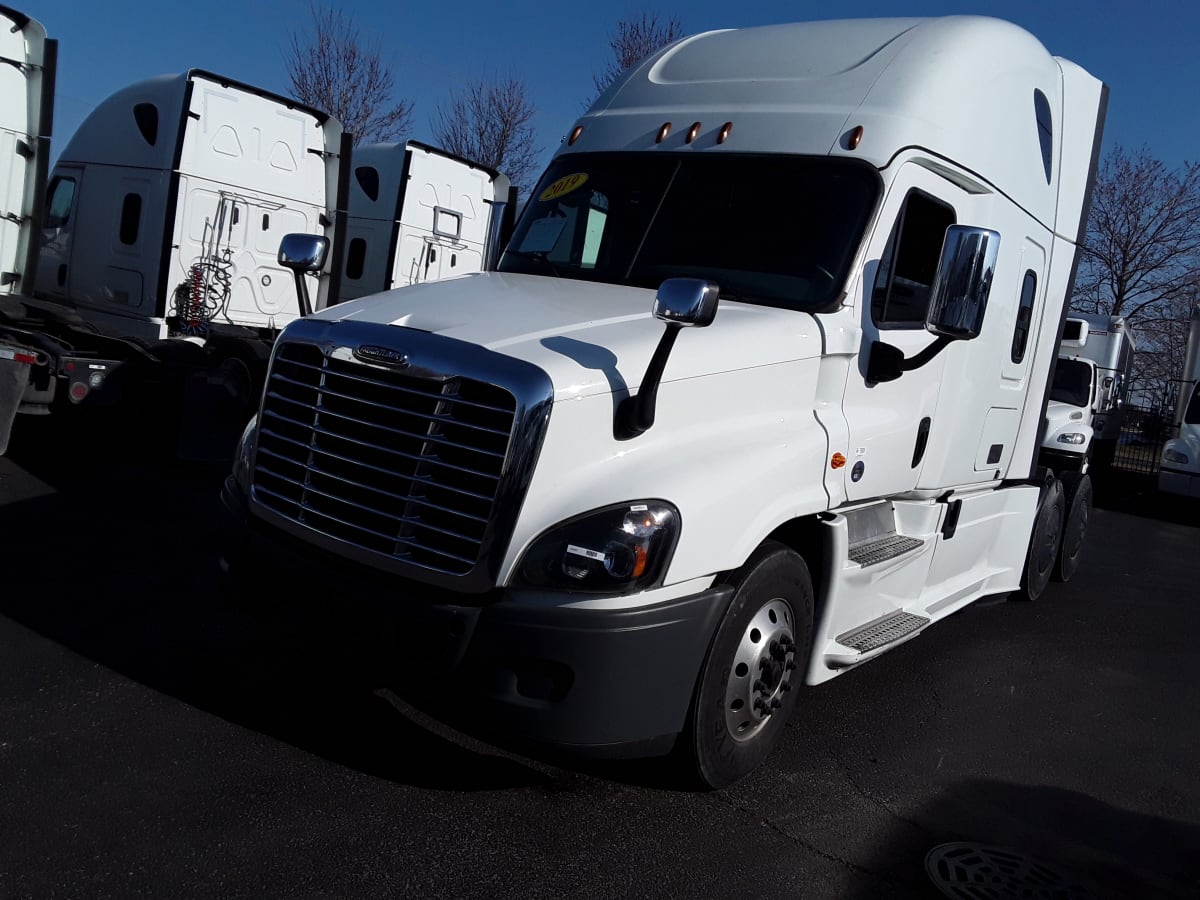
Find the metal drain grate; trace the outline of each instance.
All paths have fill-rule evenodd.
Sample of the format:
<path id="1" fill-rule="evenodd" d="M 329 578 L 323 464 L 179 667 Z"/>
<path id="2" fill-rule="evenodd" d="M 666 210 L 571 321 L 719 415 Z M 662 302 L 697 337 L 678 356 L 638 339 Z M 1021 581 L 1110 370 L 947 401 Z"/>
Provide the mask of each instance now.
<path id="1" fill-rule="evenodd" d="M 929 623 L 930 619 L 918 615 L 902 612 L 897 612 L 857 629 L 846 632 L 836 638 L 837 643 L 864 653 L 893 642 L 915 631 Z"/>
<path id="2" fill-rule="evenodd" d="M 895 534 L 891 534 L 881 539 L 853 547 L 849 551 L 849 559 L 865 567 L 877 564 L 901 555 L 923 545 L 924 541 L 920 539 Z"/>
<path id="3" fill-rule="evenodd" d="M 1010 849 L 963 842 L 953 842 L 934 847 L 926 856 L 925 869 L 932 882 L 944 896 L 964 900 L 997 900 L 1001 898 L 1028 898 L 1032 900 L 1096 900 L 1096 896 L 1066 874 L 1045 863 Z"/>

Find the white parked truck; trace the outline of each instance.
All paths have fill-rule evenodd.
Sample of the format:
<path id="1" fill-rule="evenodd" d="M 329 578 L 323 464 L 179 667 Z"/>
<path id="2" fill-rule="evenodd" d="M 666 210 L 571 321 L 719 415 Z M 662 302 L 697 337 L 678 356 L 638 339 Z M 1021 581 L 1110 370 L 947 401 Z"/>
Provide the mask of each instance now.
<path id="1" fill-rule="evenodd" d="M 515 209 L 515 191 L 506 177 L 491 169 L 417 141 L 366 145 L 356 148 L 349 197 L 349 223 L 344 249 L 343 277 L 339 299 L 347 300 L 397 287 L 482 271 L 488 259 L 495 257 L 501 235 L 510 232 Z"/>
<path id="2" fill-rule="evenodd" d="M 362 298 L 290 324 L 277 341 L 259 414 L 243 436 L 222 498 L 247 531 L 230 543 L 229 572 L 273 573 L 273 553 L 350 587 L 331 615 L 349 615 L 350 597 L 383 603 L 406 624 L 395 656 L 412 669 L 408 693 L 435 714 L 472 730 L 593 754 L 684 753 L 704 783 L 719 787 L 747 774 L 779 740 L 802 692 L 900 645 L 981 596 L 1013 593 L 1031 600 L 1078 564 L 1090 494 L 1088 476 L 1038 466 L 1047 400 L 1095 171 L 1107 93 L 1100 81 L 1004 20 L 964 17 L 813 22 L 704 33 L 675 42 L 626 72 L 573 126 L 531 195 L 496 270 Z M 302 270 L 304 252 L 285 238 L 285 248 Z"/>
<path id="3" fill-rule="evenodd" d="M 1104 465 L 1111 464 L 1120 435 L 1135 349 L 1133 332 L 1121 316 L 1073 314 L 1066 321 L 1058 358 L 1055 364 L 1047 412 L 1048 425 L 1042 446 L 1040 461 L 1057 472 L 1070 471 L 1086 473 L 1093 459 Z"/>
<path id="4" fill-rule="evenodd" d="M 1178 397 L 1170 439 L 1165 443 L 1160 461 L 1158 486 L 1161 491 L 1200 499 L 1200 305 L 1192 310 L 1183 371 L 1180 375 Z"/>
<path id="5" fill-rule="evenodd" d="M 32 290 L 38 242 L 38 213 L 42 205 L 49 157 L 57 51 L 57 41 L 48 38 L 42 25 L 19 11 L 0 4 L 0 76 L 0 222 L 0 311 L 12 295 Z M 46 369 L 47 357 L 18 334 L 9 334 L 0 327 L 0 455 L 5 452 L 15 415 L 31 375 Z"/>
<path id="6" fill-rule="evenodd" d="M 62 404 L 103 404 L 126 392 L 146 393 L 151 384 L 190 385 L 161 394 L 167 404 L 209 406 L 213 394 L 250 400 L 227 445 L 253 410 L 275 334 L 308 310 L 308 292 L 298 295 L 295 274 L 277 260 L 280 239 L 287 233 L 308 233 L 341 244 L 346 226 L 349 139 L 337 121 L 321 111 L 222 76 L 194 69 L 180 75 L 157 77 L 130 85 L 98 104 L 64 148 L 46 183 L 45 167 L 25 166 L 25 194 L 46 197 L 26 207 L 35 255 L 22 251 L 13 281 L 20 291 L 0 296 L 0 337 L 35 349 L 39 355 L 20 398 L 19 412 L 45 413 Z M 337 293 L 341 259 L 335 255 L 314 283 L 313 304 L 322 309 Z M 50 101 L 45 85 L 29 78 L 21 96 L 29 107 Z M 186 423 L 191 410 L 153 410 L 150 417 Z M 196 431 L 207 434 L 210 423 L 197 421 Z"/>

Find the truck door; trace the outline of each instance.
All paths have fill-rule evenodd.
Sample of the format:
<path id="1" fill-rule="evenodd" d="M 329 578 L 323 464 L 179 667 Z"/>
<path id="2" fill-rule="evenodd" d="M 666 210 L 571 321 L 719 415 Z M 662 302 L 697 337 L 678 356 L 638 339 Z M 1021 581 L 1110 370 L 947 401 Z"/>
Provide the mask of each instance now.
<path id="1" fill-rule="evenodd" d="M 868 384 L 866 373 L 871 344 L 875 339 L 893 345 L 909 359 L 936 340 L 923 326 L 946 228 L 957 221 L 954 185 L 926 169 L 909 162 L 898 174 L 884 202 L 877 226 L 868 246 L 857 313 L 863 336 L 856 367 L 851 368 L 844 399 L 844 408 L 849 434 L 845 465 L 840 469 L 849 501 L 899 494 L 916 488 L 935 414 L 947 355 L 955 349 L 952 345 L 921 368 L 905 373 L 896 381 Z"/>
<path id="2" fill-rule="evenodd" d="M 491 199 L 494 192 L 490 173 L 459 160 L 413 148 L 399 218 L 400 231 L 392 283 L 397 286 L 481 271 L 488 234 L 489 208 L 485 201 Z"/>
<path id="3" fill-rule="evenodd" d="M 43 218 L 36 284 L 38 293 L 52 298 L 67 298 L 70 294 L 70 273 L 71 253 L 76 222 L 76 212 L 82 179 L 83 169 L 74 167 L 58 167 L 47 189 L 45 214 Z"/>

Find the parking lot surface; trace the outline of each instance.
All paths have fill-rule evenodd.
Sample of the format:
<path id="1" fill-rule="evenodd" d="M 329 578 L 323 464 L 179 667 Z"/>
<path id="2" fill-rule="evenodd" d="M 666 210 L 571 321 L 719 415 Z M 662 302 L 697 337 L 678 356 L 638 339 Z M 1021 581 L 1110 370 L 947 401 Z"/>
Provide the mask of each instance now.
<path id="1" fill-rule="evenodd" d="M 100 430 L 79 436 L 31 427 L 0 461 L 0 897 L 892 897 L 940 897 L 924 867 L 927 853 L 950 842 L 971 842 L 1040 861 L 1087 897 L 1200 896 L 1200 771 L 1195 762 L 1200 731 L 1200 514 L 1156 493 L 1151 482 L 1115 479 L 1099 487 L 1081 572 L 1031 605 L 987 598 L 878 660 L 808 692 L 780 750 L 748 779 L 720 793 L 685 790 L 669 762 L 569 767 L 502 751 L 446 728 L 403 702 L 403 685 L 387 683 L 387 643 L 342 620 L 335 597 L 303 596 L 307 586 L 272 572 L 259 605 L 226 590 L 216 563 L 223 538 L 219 467 L 161 463 L 162 448 L 131 445 Z"/>

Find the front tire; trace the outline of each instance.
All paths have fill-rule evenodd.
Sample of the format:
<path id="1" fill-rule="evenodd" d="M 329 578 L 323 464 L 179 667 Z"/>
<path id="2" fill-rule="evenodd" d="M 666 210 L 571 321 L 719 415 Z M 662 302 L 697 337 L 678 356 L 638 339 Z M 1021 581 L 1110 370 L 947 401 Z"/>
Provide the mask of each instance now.
<path id="1" fill-rule="evenodd" d="M 735 783 L 759 765 L 778 744 L 788 719 L 796 705 L 810 649 L 813 613 L 813 590 L 807 565 L 799 555 L 781 544 L 765 542 L 748 562 L 724 581 L 734 587 L 734 595 L 715 636 L 699 678 L 685 735 L 697 776 L 705 787 L 720 788 Z"/>

